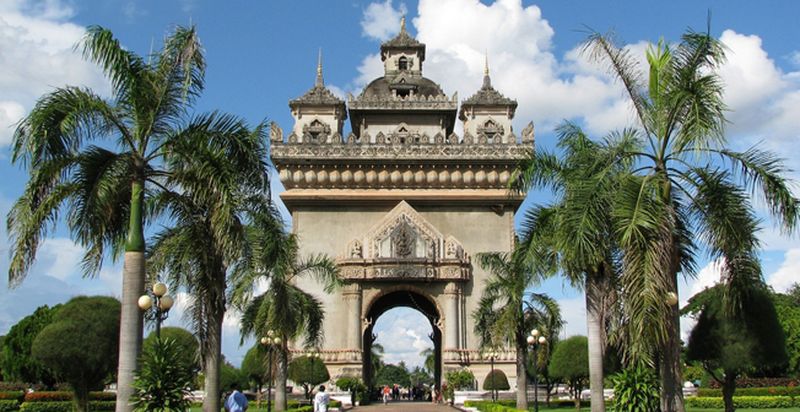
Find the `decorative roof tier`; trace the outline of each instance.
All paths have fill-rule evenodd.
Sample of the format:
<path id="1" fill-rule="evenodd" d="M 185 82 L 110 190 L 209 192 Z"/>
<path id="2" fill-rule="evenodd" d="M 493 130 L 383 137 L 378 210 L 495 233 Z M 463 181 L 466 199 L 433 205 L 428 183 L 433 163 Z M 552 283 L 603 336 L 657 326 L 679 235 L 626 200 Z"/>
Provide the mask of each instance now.
<path id="1" fill-rule="evenodd" d="M 320 52 L 318 62 L 315 85 L 303 95 L 295 99 L 289 100 L 289 107 L 294 110 L 299 106 L 339 106 L 346 114 L 345 108 L 345 104 L 343 100 L 337 97 L 324 85 L 322 70 L 321 50 Z"/>
<path id="2" fill-rule="evenodd" d="M 489 71 L 487 57 L 486 61 L 482 87 L 473 95 L 463 101 L 459 118 L 465 120 L 465 109 L 472 107 L 483 106 L 506 107 L 512 118 L 517 105 L 516 100 L 508 98 L 492 87 Z"/>
<path id="3" fill-rule="evenodd" d="M 387 52 L 391 50 L 404 49 L 412 49 L 417 51 L 420 61 L 424 61 L 425 57 L 425 44 L 420 42 L 409 34 L 406 30 L 405 19 L 404 15 L 401 21 L 401 28 L 399 33 L 393 38 L 381 44 L 381 57 L 383 62 L 387 57 Z"/>

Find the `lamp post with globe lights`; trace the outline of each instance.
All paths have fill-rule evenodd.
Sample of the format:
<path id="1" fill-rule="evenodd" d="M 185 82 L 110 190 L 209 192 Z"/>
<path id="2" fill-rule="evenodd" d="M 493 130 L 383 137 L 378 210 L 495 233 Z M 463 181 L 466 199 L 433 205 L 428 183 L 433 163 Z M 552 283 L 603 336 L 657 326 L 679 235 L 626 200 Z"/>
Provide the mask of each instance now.
<path id="1" fill-rule="evenodd" d="M 271 393 L 273 377 L 273 352 L 278 349 L 282 343 L 282 339 L 272 330 L 267 330 L 267 336 L 261 338 L 260 343 L 267 349 L 268 361 L 267 369 L 268 377 L 267 412 L 271 412 Z"/>
<path id="2" fill-rule="evenodd" d="M 532 348 L 533 352 L 534 378 L 534 412 L 538 412 L 539 408 L 538 407 L 538 350 L 540 346 L 546 344 L 547 340 L 537 329 L 533 329 L 530 334 L 526 339 L 528 344 Z"/>
<path id="3" fill-rule="evenodd" d="M 161 282 L 157 282 L 138 299 L 138 306 L 143 310 L 145 319 L 155 321 L 156 325 L 156 337 L 160 340 L 161 323 L 167 319 L 169 311 L 174 304 L 174 300 L 171 296 L 167 295 L 168 290 L 167 285 Z"/>

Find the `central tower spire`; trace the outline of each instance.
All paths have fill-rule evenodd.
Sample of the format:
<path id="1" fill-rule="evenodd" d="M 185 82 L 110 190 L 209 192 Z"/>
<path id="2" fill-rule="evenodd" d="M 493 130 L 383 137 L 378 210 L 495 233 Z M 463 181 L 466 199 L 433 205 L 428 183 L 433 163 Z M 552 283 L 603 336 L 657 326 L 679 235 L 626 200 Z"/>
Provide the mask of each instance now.
<path id="1" fill-rule="evenodd" d="M 318 62 L 316 76 L 315 86 L 319 87 L 323 87 L 324 85 L 323 75 L 322 68 L 322 58 L 321 47 L 318 52 Z"/>

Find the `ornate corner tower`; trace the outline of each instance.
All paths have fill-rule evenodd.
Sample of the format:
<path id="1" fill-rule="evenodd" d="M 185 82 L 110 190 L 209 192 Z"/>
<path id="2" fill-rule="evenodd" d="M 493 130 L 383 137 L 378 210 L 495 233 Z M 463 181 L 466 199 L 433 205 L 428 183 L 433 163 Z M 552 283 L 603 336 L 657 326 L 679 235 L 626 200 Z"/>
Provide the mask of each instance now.
<path id="1" fill-rule="evenodd" d="M 349 96 L 347 102 L 352 131 L 346 136 L 337 135 L 346 116 L 345 105 L 323 86 L 320 69 L 316 86 L 302 97 L 289 103 L 296 121 L 287 139 L 276 124 L 271 131 L 272 159 L 287 190 L 280 195 L 292 215 L 294 233 L 300 237 L 301 254 L 322 253 L 336 257 L 346 287 L 327 295 L 313 279 L 297 281 L 300 287 L 316 295 L 325 305 L 324 344 L 320 351 L 334 378 L 344 374 L 370 376 L 369 349 L 375 337 L 373 329 L 376 320 L 387 310 L 403 305 L 417 310 L 430 321 L 437 360 L 437 380 L 446 369 L 470 366 L 481 382 L 490 363 L 478 355 L 479 341 L 473 330 L 471 314 L 476 310 L 488 274 L 470 258 L 477 253 L 512 249 L 514 213 L 523 199 L 506 190 L 517 163 L 533 148 L 533 126 L 526 127 L 520 139 L 510 127 L 517 103 L 495 92 L 487 76 L 480 91 L 462 104 L 461 114 L 465 123 L 465 136 L 453 134 L 458 108 L 457 96 L 447 97 L 439 85 L 422 75 L 426 47 L 407 32 L 403 22 L 399 35 L 381 45 L 385 74 L 371 82 L 357 97 Z M 511 379 L 515 374 L 513 351 L 503 352 L 496 363 Z M 315 135 L 314 122 L 330 126 L 330 133 Z"/>

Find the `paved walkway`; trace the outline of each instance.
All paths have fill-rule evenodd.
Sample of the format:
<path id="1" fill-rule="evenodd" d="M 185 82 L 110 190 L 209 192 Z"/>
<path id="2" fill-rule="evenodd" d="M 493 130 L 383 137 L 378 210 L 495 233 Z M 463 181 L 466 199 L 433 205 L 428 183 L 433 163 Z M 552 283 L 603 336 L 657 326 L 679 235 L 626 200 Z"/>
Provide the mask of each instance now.
<path id="1" fill-rule="evenodd" d="M 435 405 L 428 402 L 419 402 L 398 401 L 394 402 L 390 402 L 387 406 L 381 403 L 364 406 L 360 406 L 349 410 L 351 412 L 454 412 L 458 410 L 446 405 Z"/>

